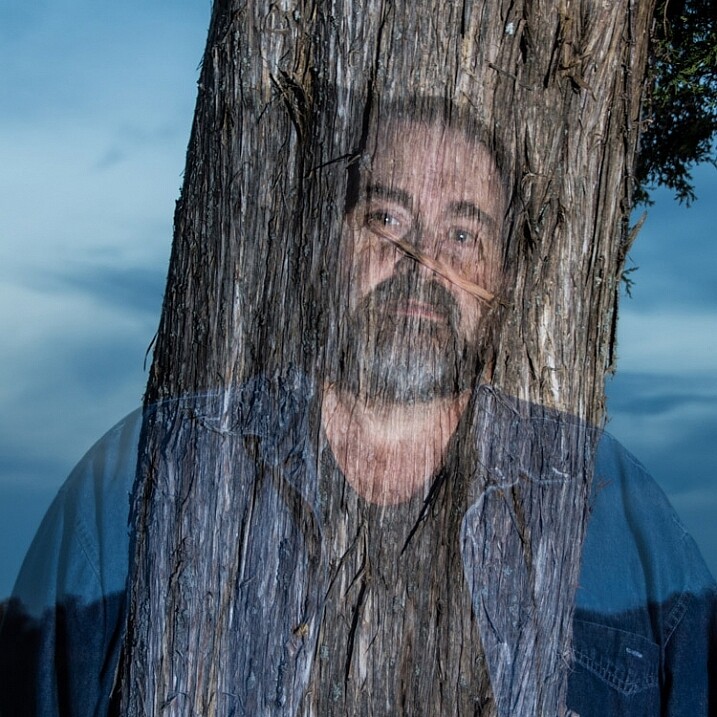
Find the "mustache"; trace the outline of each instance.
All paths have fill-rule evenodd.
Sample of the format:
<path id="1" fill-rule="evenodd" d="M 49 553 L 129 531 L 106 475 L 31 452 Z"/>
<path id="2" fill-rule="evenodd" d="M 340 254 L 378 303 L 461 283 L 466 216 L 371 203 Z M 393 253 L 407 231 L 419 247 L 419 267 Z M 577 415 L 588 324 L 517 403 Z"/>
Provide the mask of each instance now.
<path id="1" fill-rule="evenodd" d="M 428 309 L 442 317 L 453 326 L 457 326 L 460 312 L 458 305 L 451 293 L 439 283 L 433 280 L 418 280 L 408 272 L 402 272 L 386 279 L 374 288 L 361 302 L 360 309 L 367 311 L 383 311 L 388 306 L 411 302 L 418 302 L 426 305 Z"/>

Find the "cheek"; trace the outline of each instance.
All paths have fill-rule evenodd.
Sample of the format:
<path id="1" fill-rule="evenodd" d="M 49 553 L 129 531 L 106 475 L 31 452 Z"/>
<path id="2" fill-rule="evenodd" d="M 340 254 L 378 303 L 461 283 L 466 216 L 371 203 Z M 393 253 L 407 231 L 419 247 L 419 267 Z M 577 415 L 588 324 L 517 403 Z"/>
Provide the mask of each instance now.
<path id="1" fill-rule="evenodd" d="M 367 236 L 367 232 L 360 231 L 355 234 L 355 240 L 351 242 L 351 252 L 348 257 L 350 290 L 352 296 L 359 300 L 392 274 L 394 266 L 400 257 L 398 251 L 386 241 L 375 237 Z"/>
<path id="2" fill-rule="evenodd" d="M 471 296 L 467 296 L 459 300 L 460 317 L 460 325 L 459 330 L 464 338 L 471 338 L 475 337 L 479 328 L 484 309 L 480 302 Z"/>
<path id="3" fill-rule="evenodd" d="M 463 258 L 457 262 L 456 268 L 458 272 L 471 281 L 490 291 L 495 292 L 498 288 L 501 276 L 500 259 L 495 251 L 488 251 L 479 260 L 474 257 L 469 257 Z"/>

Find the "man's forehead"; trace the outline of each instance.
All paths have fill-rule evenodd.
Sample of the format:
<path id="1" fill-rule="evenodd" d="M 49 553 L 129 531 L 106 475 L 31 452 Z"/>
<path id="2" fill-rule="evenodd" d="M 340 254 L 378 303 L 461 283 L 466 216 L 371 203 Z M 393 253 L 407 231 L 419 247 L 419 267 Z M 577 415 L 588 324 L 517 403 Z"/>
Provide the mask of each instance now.
<path id="1" fill-rule="evenodd" d="M 398 172 L 431 172 L 459 178 L 478 171 L 498 176 L 498 168 L 492 153 L 483 142 L 458 129 L 439 124 L 431 125 L 402 120 L 381 125 L 374 134 L 374 139 L 368 145 L 363 164 L 365 174 L 383 174 L 388 177 Z"/>
<path id="2" fill-rule="evenodd" d="M 451 188 L 482 194 L 502 195 L 500 174 L 492 152 L 484 143 L 460 130 L 440 124 L 430 125 L 402 120 L 397 122 L 389 122 L 379 128 L 374 134 L 374 141 L 370 142 L 361 164 L 362 187 L 360 192 L 365 196 L 371 192 L 376 196 L 406 190 L 410 184 L 415 189 L 418 182 L 443 190 Z"/>

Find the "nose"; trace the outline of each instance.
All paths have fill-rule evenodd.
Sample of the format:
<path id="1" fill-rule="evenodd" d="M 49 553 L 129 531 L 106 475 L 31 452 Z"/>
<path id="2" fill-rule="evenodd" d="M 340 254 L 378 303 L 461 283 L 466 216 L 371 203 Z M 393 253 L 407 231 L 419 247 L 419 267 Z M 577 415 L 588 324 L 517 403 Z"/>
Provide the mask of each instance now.
<path id="1" fill-rule="evenodd" d="M 414 258 L 398 250 L 398 258 L 394 266 L 394 274 L 399 275 L 406 276 L 416 272 L 420 265 Z"/>
<path id="2" fill-rule="evenodd" d="M 435 278 L 435 272 L 424 264 L 418 257 L 397 250 L 398 258 L 394 266 L 394 275 L 405 277 L 412 281 L 417 281 L 422 277 L 424 280 L 428 278 Z"/>
<path id="3" fill-rule="evenodd" d="M 421 223 L 416 222 L 409 233 L 407 237 L 408 242 L 421 252 L 424 252 L 432 255 L 436 252 L 438 236 L 436 232 L 431 230 Z"/>
<path id="4" fill-rule="evenodd" d="M 495 295 L 484 288 L 473 279 L 466 275 L 461 269 L 454 266 L 441 255 L 437 240 L 433 248 L 427 251 L 416 243 L 400 240 L 394 240 L 395 254 L 394 273 L 397 273 L 410 265 L 417 275 L 421 272 L 431 275 L 436 274 L 446 281 L 469 293 L 479 300 L 490 303 L 495 299 Z"/>
<path id="5" fill-rule="evenodd" d="M 440 262 L 441 256 L 440 238 L 437 232 L 429 230 L 423 225 L 416 222 L 400 241 L 392 240 L 396 253 L 396 271 L 402 266 L 409 265 L 418 269 L 422 269 L 430 274 L 434 273 L 436 262 Z"/>

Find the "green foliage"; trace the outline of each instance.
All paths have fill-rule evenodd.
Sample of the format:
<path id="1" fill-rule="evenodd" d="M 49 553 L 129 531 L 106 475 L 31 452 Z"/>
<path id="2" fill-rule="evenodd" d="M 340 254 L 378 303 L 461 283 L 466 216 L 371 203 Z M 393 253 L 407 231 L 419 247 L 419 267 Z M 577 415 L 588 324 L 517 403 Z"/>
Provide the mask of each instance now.
<path id="1" fill-rule="evenodd" d="M 648 99 L 645 106 L 644 125 L 637 171 L 638 190 L 636 200 L 644 202 L 649 201 L 648 189 L 661 184 L 673 190 L 679 200 L 689 203 L 695 199 L 691 170 L 696 163 L 708 161 L 717 166 L 717 145 L 713 142 L 717 132 L 717 2 L 713 0 L 658 0 L 653 30 Z"/>

